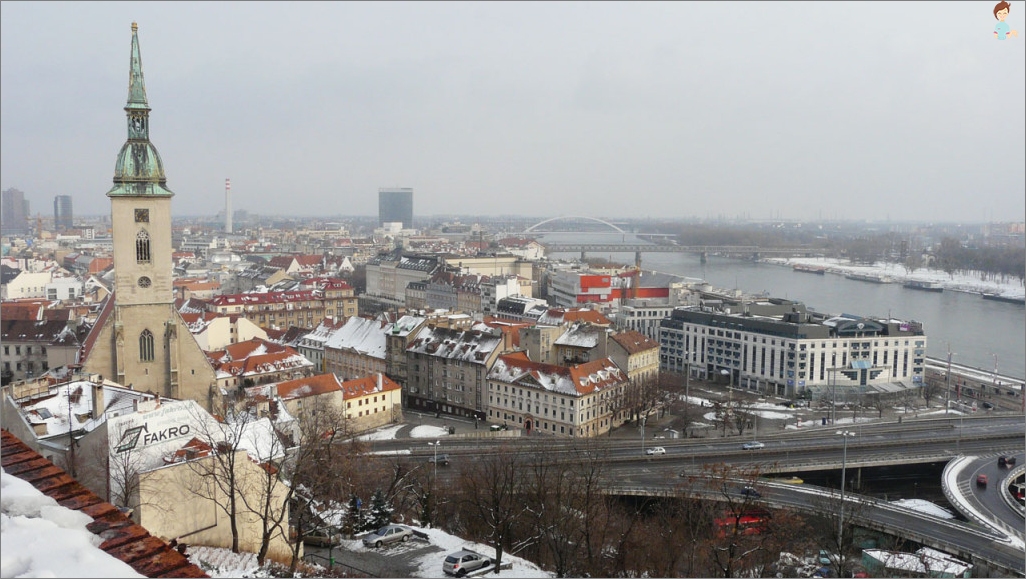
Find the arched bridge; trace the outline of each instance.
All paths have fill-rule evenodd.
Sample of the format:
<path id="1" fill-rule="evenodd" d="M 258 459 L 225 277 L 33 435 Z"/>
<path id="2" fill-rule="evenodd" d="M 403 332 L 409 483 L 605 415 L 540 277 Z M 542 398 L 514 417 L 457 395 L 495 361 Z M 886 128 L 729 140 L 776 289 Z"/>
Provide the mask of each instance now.
<path id="1" fill-rule="evenodd" d="M 826 255 L 825 250 L 808 247 L 772 247 L 719 245 L 713 246 L 685 246 L 673 244 L 605 243 L 598 244 L 572 243 L 548 243 L 542 240 L 540 241 L 548 254 L 557 253 L 580 252 L 582 260 L 589 253 L 635 253 L 636 262 L 640 263 L 640 254 L 645 253 L 696 253 L 701 255 L 703 260 L 709 255 L 758 259 L 765 256 L 786 257 L 821 257 Z"/>
<path id="2" fill-rule="evenodd" d="M 544 220 L 525 229 L 524 233 L 534 232 L 538 228 L 546 224 L 558 221 L 574 221 L 578 220 L 589 221 L 605 225 L 609 227 L 614 231 L 618 233 L 626 233 L 623 229 L 605 220 L 598 218 L 579 216 L 559 216 Z"/>

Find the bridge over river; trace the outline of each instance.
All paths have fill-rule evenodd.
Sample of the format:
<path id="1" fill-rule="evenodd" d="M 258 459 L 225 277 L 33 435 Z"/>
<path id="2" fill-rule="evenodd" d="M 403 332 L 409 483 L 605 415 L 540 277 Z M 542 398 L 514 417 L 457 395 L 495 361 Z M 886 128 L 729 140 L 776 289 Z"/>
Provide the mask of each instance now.
<path id="1" fill-rule="evenodd" d="M 708 255 L 717 255 L 736 258 L 757 259 L 768 256 L 779 257 L 822 257 L 828 255 L 824 249 L 801 246 L 791 247 L 775 247 L 716 245 L 685 246 L 674 244 L 602 243 L 549 243 L 541 241 L 548 254 L 559 253 L 580 252 L 582 261 L 590 253 L 635 253 L 635 263 L 640 265 L 642 253 L 692 253 L 699 254 L 704 262 Z"/>

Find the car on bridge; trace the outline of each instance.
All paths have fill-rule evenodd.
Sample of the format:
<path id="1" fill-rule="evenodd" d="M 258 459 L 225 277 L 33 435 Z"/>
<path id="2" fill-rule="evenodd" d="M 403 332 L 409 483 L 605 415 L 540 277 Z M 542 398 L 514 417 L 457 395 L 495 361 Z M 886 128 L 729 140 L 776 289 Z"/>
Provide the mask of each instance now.
<path id="1" fill-rule="evenodd" d="M 750 450 L 761 449 L 765 447 L 764 443 L 757 441 L 751 441 L 745 442 L 742 446 L 742 450 Z"/>
<path id="2" fill-rule="evenodd" d="M 650 447 L 645 450 L 645 454 L 648 455 L 666 454 L 665 448 L 661 447 Z"/>

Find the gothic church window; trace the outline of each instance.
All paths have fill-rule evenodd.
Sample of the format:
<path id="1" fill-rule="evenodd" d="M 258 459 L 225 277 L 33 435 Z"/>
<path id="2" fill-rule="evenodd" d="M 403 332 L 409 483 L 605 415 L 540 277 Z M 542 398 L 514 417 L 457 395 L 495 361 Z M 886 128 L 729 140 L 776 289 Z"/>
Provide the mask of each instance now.
<path id="1" fill-rule="evenodd" d="M 146 362 L 154 360 L 154 338 L 152 333 L 148 330 L 144 330 L 139 338 L 140 360 Z"/>
<path id="2" fill-rule="evenodd" d="M 151 261 L 150 242 L 150 238 L 146 230 L 140 230 L 137 235 L 136 243 L 137 263 L 148 263 Z"/>

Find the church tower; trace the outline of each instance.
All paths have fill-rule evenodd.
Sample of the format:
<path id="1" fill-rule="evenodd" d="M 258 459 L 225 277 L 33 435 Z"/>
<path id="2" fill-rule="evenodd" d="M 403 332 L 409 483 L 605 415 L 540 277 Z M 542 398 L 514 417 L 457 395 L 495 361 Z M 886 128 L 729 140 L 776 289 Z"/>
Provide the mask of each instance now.
<path id="1" fill-rule="evenodd" d="M 128 97 L 126 107 L 127 139 L 117 158 L 112 188 L 106 193 L 111 202 L 115 284 L 113 298 L 98 318 L 96 344 L 86 354 L 84 365 L 87 370 L 103 374 L 124 385 L 178 399 L 192 398 L 211 411 L 220 406 L 214 371 L 174 306 L 172 283 L 172 255 L 171 200 L 174 194 L 168 189 L 162 160 L 149 139 L 149 107 L 145 88 L 136 23 L 133 23 Z"/>

